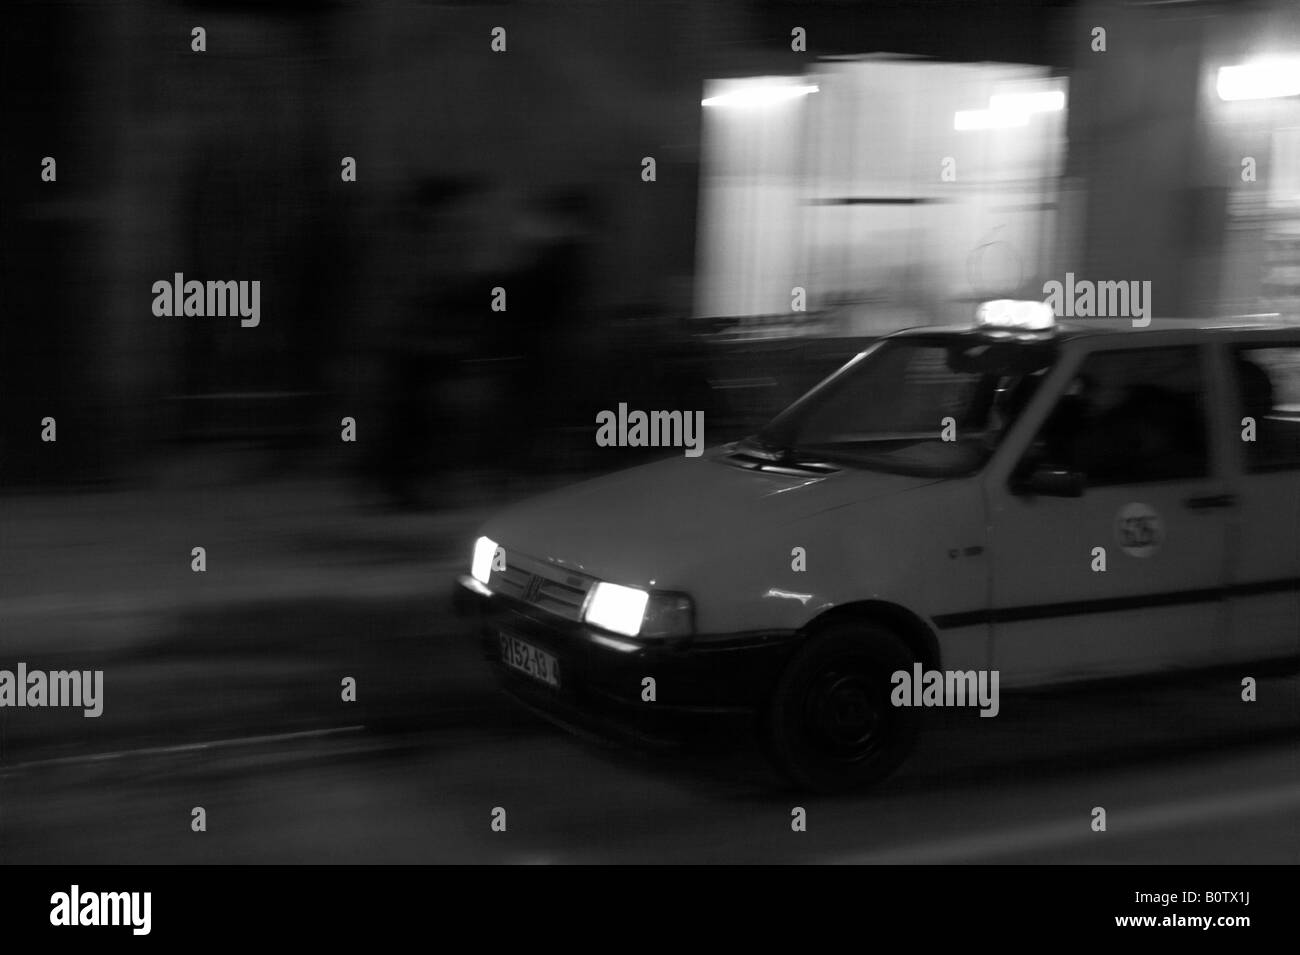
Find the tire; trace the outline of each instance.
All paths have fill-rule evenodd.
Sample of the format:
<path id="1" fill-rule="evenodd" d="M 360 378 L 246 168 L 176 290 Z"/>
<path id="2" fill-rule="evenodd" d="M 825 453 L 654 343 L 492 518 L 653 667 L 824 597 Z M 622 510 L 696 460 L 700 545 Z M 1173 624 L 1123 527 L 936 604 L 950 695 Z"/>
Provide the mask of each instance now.
<path id="1" fill-rule="evenodd" d="M 893 631 L 871 623 L 845 621 L 815 633 L 793 657 L 778 680 L 765 722 L 764 733 L 767 752 L 778 770 L 800 788 L 825 794 L 861 789 L 888 777 L 905 759 L 915 744 L 920 721 L 917 709 L 890 705 L 891 675 L 898 670 L 911 671 L 916 657 Z"/>

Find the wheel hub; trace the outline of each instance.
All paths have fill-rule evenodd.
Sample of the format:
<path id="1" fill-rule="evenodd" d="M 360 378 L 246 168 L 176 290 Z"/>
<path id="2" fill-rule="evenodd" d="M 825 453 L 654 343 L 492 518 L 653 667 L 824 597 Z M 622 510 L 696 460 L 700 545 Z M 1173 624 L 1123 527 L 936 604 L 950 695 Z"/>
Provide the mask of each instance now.
<path id="1" fill-rule="evenodd" d="M 841 671 L 828 672 L 811 687 L 808 697 L 809 729 L 821 748 L 842 759 L 861 759 L 874 748 L 881 728 L 882 716 L 877 695 L 869 685 L 864 674 Z"/>

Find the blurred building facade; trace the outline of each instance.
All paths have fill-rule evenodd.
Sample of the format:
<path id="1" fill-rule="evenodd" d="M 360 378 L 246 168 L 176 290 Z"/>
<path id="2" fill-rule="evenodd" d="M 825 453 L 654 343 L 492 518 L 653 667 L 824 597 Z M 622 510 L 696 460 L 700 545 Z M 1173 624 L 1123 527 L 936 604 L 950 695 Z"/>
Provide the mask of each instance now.
<path id="1" fill-rule="evenodd" d="M 779 318 L 774 335 L 873 335 L 897 324 L 959 319 L 980 297 L 1033 290 L 1050 277 L 1152 280 L 1156 315 L 1293 310 L 1300 297 L 1300 97 L 1227 102 L 1215 92 L 1218 69 L 1265 54 L 1300 55 L 1294 3 L 1011 3 L 995 10 L 938 0 L 911 5 L 763 0 L 452 3 L 153 3 L 117 5 L 21 4 L 9 10 L 2 43 L 5 109 L 14 131 L 0 143 L 5 301 L 0 367 L 5 390 L 0 481 L 11 488 L 142 476 L 155 460 L 193 443 L 245 442 L 342 466 L 351 452 L 337 443 L 340 418 L 356 416 L 360 436 L 382 434 L 396 355 L 415 345 L 438 355 L 507 359 L 512 340 L 563 341 L 564 380 L 629 373 L 641 342 L 684 336 L 690 315 L 735 321 Z M 254 330 L 221 319 L 154 317 L 151 284 L 179 272 L 188 278 L 261 280 L 263 320 Z M 700 105 L 702 95 L 757 77 L 796 77 L 820 90 L 758 126 Z M 956 130 L 953 115 L 980 108 L 1007 86 L 1063 90 L 1066 108 L 1018 129 Z M 535 314 L 493 312 L 491 291 L 502 274 L 527 285 Z M 538 263 L 580 258 L 567 298 L 537 284 Z M 471 381 L 447 407 L 483 407 Z M 58 419 L 58 445 L 40 441 L 43 417 Z M 479 284 L 450 290 L 441 277 L 457 270 Z M 805 287 L 807 312 L 791 312 L 792 287 Z M 40 180 L 42 157 L 57 159 L 57 181 Z M 342 158 L 356 159 L 357 182 L 340 180 Z M 657 353 L 696 362 L 688 343 Z M 807 52 L 792 50 L 793 27 L 807 30 Z M 193 28 L 206 30 L 206 52 L 191 50 Z M 645 387 L 686 387 L 663 372 Z M 492 50 L 493 28 L 505 28 L 505 51 Z M 642 180 L 644 158 L 655 159 L 655 182 Z"/>
<path id="2" fill-rule="evenodd" d="M 364 436 L 386 389 L 385 355 L 408 321 L 401 316 L 449 253 L 419 209 L 423 183 L 468 182 L 477 203 L 457 224 L 465 265 L 485 278 L 480 322 L 503 321 L 492 309 L 492 288 L 526 267 L 554 222 L 538 224 L 537 210 L 558 196 L 579 194 L 588 216 L 599 220 L 584 309 L 600 309 L 667 296 L 692 271 L 699 97 L 709 37 L 728 32 L 733 4 L 542 3 L 157 3 L 22 5 L 11 13 L 4 41 L 6 111 L 18 132 L 6 140 L 4 276 L 9 308 L 0 361 L 7 392 L 1 482 L 42 486 L 141 473 L 150 458 L 183 443 L 240 440 L 280 445 L 337 440 L 341 416 L 354 415 Z M 257 329 L 205 318 L 155 318 L 152 283 L 181 272 L 190 280 L 261 280 L 263 316 Z M 60 446 L 42 443 L 40 420 L 56 417 Z M 40 182 L 40 159 L 56 157 L 57 181 Z M 357 182 L 341 181 L 343 157 L 356 160 Z M 656 161 L 656 181 L 642 181 L 642 158 Z M 206 51 L 191 49 L 195 27 L 206 30 Z M 505 28 L 505 51 L 492 49 L 495 27 Z"/>

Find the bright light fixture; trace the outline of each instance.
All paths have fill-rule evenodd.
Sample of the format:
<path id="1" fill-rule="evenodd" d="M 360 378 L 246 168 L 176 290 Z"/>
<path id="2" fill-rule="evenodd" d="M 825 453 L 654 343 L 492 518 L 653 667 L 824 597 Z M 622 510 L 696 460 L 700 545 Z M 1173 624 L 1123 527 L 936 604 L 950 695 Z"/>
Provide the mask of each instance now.
<path id="1" fill-rule="evenodd" d="M 1217 75 L 1216 90 L 1221 100 L 1230 101 L 1275 98 L 1300 95 L 1300 58 L 1268 58 L 1237 65 L 1220 68 Z"/>
<path id="2" fill-rule="evenodd" d="M 770 105 L 818 92 L 820 88 L 816 85 L 799 85 L 787 83 L 753 83 L 740 88 L 703 99 L 700 103 L 706 107 L 754 107 Z"/>
<path id="3" fill-rule="evenodd" d="M 597 582 L 586 606 L 584 617 L 587 622 L 613 632 L 633 637 L 639 634 L 649 597 L 648 591 L 604 582 Z"/>
<path id="4" fill-rule="evenodd" d="M 497 544 L 489 538 L 482 536 L 475 541 L 471 570 L 472 577 L 480 583 L 486 585 L 489 580 L 494 556 L 497 549 Z"/>
<path id="5" fill-rule="evenodd" d="M 1066 104 L 1066 93 L 1060 89 L 1034 92 L 994 94 L 989 97 L 988 108 L 982 109 L 959 111 L 954 114 L 954 130 L 970 130 L 1026 127 L 1031 116 L 1038 113 L 1058 112 L 1064 109 Z"/>

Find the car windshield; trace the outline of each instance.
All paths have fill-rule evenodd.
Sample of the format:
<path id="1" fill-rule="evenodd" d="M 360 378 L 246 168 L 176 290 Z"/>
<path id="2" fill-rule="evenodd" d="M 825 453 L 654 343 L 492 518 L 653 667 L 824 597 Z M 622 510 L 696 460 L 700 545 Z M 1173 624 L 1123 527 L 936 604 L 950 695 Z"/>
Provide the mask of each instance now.
<path id="1" fill-rule="evenodd" d="M 1026 405 L 1056 358 L 1056 344 L 1050 339 L 997 339 L 973 332 L 892 337 L 867 350 L 784 411 L 749 441 L 749 445 L 791 462 L 819 460 L 866 469 L 927 476 L 949 477 L 968 474 L 983 466 Z"/>

